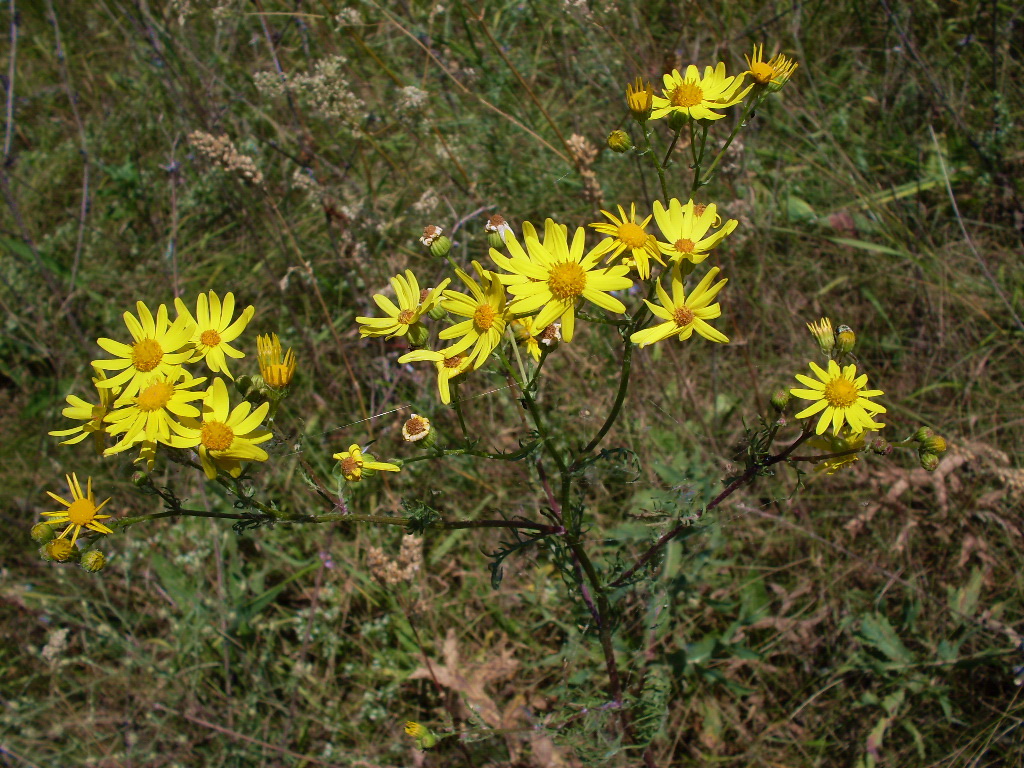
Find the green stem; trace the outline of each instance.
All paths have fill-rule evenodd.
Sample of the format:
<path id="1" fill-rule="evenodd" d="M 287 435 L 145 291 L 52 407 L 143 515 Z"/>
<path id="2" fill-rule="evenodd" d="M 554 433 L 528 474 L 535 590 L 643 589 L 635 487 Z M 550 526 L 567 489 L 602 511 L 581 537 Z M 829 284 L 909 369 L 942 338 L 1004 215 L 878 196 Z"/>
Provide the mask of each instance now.
<path id="1" fill-rule="evenodd" d="M 708 169 L 705 177 L 701 180 L 699 172 L 695 174 L 694 187 L 694 193 L 700 187 L 710 183 L 711 179 L 716 168 L 724 155 L 739 132 L 745 126 L 746 121 L 753 112 L 757 104 L 753 102 L 747 104 L 739 121 L 714 159 Z"/>
<path id="2" fill-rule="evenodd" d="M 669 197 L 668 187 L 664 167 L 658 161 L 653 149 L 651 141 L 651 133 L 649 129 L 649 124 L 646 122 L 642 125 L 643 133 L 645 152 L 650 155 L 651 163 L 654 167 L 658 175 L 663 195 L 666 202 L 668 201 Z"/>

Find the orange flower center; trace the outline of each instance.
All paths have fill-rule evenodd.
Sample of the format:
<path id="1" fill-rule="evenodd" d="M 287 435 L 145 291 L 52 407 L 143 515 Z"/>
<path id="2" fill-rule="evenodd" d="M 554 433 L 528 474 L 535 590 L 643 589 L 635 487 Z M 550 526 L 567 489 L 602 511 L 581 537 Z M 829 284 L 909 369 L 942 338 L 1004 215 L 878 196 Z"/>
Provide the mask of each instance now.
<path id="1" fill-rule="evenodd" d="M 234 439 L 234 434 L 232 429 L 227 425 L 221 422 L 215 421 L 204 421 L 200 431 L 201 443 L 209 450 L 225 450 L 230 447 Z"/>
<path id="2" fill-rule="evenodd" d="M 475 311 L 473 315 L 473 319 L 474 325 L 478 331 L 486 331 L 490 329 L 494 323 L 496 315 L 495 309 L 488 304 L 480 304 Z"/>
<path id="3" fill-rule="evenodd" d="M 76 499 L 68 508 L 67 511 L 69 522 L 75 525 L 82 526 L 92 522 L 96 513 L 96 506 L 90 499 L 86 498 Z"/>
<path id="4" fill-rule="evenodd" d="M 695 317 L 694 312 L 689 308 L 684 305 L 675 308 L 672 313 L 672 317 L 675 323 L 681 328 L 686 327 L 694 321 Z"/>
<path id="5" fill-rule="evenodd" d="M 132 347 L 132 364 L 139 372 L 148 372 L 153 370 L 160 362 L 163 356 L 164 352 L 160 344 L 154 339 L 146 338 L 135 343 Z"/>
<path id="6" fill-rule="evenodd" d="M 219 334 L 216 330 L 211 329 L 203 332 L 200 337 L 200 343 L 205 346 L 211 348 L 218 346 L 221 342 L 221 338 Z"/>
<path id="7" fill-rule="evenodd" d="M 174 395 L 174 386 L 165 381 L 152 383 L 141 391 L 136 399 L 136 403 L 139 410 L 149 412 L 160 410 L 166 406 Z"/>
<path id="8" fill-rule="evenodd" d="M 631 248 L 641 248 L 646 244 L 647 236 L 644 230 L 637 224 L 630 222 L 625 222 L 617 229 L 617 238 L 623 243 Z"/>
<path id="9" fill-rule="evenodd" d="M 460 367 L 465 357 L 463 354 L 459 354 L 452 357 L 445 358 L 443 362 L 444 367 L 451 369 L 456 369 Z"/>
<path id="10" fill-rule="evenodd" d="M 846 408 L 853 405 L 858 399 L 859 392 L 856 386 L 850 381 L 844 378 L 835 378 L 826 384 L 824 391 L 824 398 L 832 407 L 839 408 Z"/>
<path id="11" fill-rule="evenodd" d="M 582 293 L 586 286 L 586 272 L 577 262 L 561 262 L 550 269 L 547 284 L 554 298 L 561 300 L 574 299 Z"/>
<path id="12" fill-rule="evenodd" d="M 398 323 L 408 325 L 414 322 L 415 318 L 415 312 L 406 308 L 400 312 L 396 319 Z"/>
<path id="13" fill-rule="evenodd" d="M 349 480 L 357 479 L 361 477 L 362 461 L 351 456 L 340 460 L 340 469 L 343 476 Z"/>
<path id="14" fill-rule="evenodd" d="M 699 104 L 703 101 L 703 91 L 701 87 L 695 83 L 688 80 L 676 87 L 672 92 L 670 98 L 670 102 L 673 106 L 687 108 L 695 106 Z"/>
<path id="15" fill-rule="evenodd" d="M 698 218 L 702 217 L 707 209 L 707 204 L 699 203 L 695 203 L 693 209 L 694 217 Z"/>
<path id="16" fill-rule="evenodd" d="M 685 238 L 675 241 L 673 246 L 676 251 L 680 253 L 693 253 L 696 244 L 690 239 Z"/>
<path id="17" fill-rule="evenodd" d="M 753 80 L 759 84 L 768 84 L 774 76 L 774 69 L 769 63 L 761 61 L 752 62 L 749 72 Z"/>

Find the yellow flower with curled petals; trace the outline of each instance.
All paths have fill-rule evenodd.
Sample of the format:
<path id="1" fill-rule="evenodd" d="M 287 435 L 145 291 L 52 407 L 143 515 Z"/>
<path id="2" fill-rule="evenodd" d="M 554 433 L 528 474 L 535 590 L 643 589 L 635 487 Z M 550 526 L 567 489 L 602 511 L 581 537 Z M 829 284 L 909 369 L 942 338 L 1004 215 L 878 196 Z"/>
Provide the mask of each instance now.
<path id="1" fill-rule="evenodd" d="M 757 86 L 767 86 L 768 91 L 773 92 L 782 88 L 789 80 L 799 65 L 794 61 L 781 54 L 776 55 L 769 61 L 764 61 L 763 50 L 764 46 L 755 44 L 753 48 L 752 56 L 745 56 L 748 66 L 747 73 Z"/>
<path id="2" fill-rule="evenodd" d="M 505 288 L 493 273 L 483 269 L 478 262 L 472 261 L 473 267 L 480 282 L 476 281 L 461 269 L 456 269 L 456 273 L 469 290 L 470 294 L 446 290 L 440 307 L 454 315 L 467 319 L 441 331 L 438 335 L 442 340 L 461 339 L 449 347 L 449 353 L 453 355 L 472 349 L 468 356 L 474 368 L 482 365 L 501 341 L 509 318 Z"/>
<path id="3" fill-rule="evenodd" d="M 215 480 L 221 468 L 233 477 L 241 476 L 242 462 L 267 461 L 268 453 L 257 445 L 271 439 L 272 433 L 262 426 L 271 405 L 266 401 L 254 409 L 248 402 L 243 402 L 231 409 L 227 388 L 222 379 L 216 378 L 206 393 L 203 404 L 202 419 L 186 418 L 179 423 L 171 423 L 171 429 L 175 432 L 168 441 L 171 446 L 177 448 L 196 448 L 207 479 Z"/>
<path id="4" fill-rule="evenodd" d="M 681 340 L 689 339 L 694 332 L 713 342 L 728 343 L 728 338 L 706 321 L 720 317 L 721 309 L 718 303 L 711 303 L 726 283 L 727 278 L 711 285 L 720 270 L 716 267 L 712 268 L 687 296 L 679 264 L 672 267 L 671 280 L 671 295 L 663 289 L 659 278 L 656 288 L 660 306 L 645 300 L 650 311 L 664 322 L 632 334 L 630 340 L 642 348 L 675 335 Z"/>
<path id="5" fill-rule="evenodd" d="M 106 371 L 120 371 L 112 377 L 99 382 L 97 386 L 103 388 L 121 387 L 121 397 L 130 397 L 136 394 L 143 382 L 154 376 L 168 376 L 179 366 L 189 360 L 194 352 L 190 342 L 195 328 L 188 318 L 180 315 L 173 323 L 169 323 L 167 308 L 164 304 L 159 305 L 155 318 L 143 302 L 137 301 L 138 318 L 126 311 L 123 316 L 126 325 L 134 341 L 131 345 L 106 338 L 98 338 L 98 345 L 117 359 L 93 360 L 93 365 Z"/>
<path id="6" fill-rule="evenodd" d="M 412 351 L 401 356 L 397 361 L 401 364 L 422 361 L 434 362 L 437 371 L 439 392 L 442 403 L 447 404 L 451 402 L 450 384 L 452 380 L 473 368 L 473 362 L 469 355 L 462 352 L 454 353 L 449 349 L 439 351 L 425 350 L 421 349 Z"/>
<path id="7" fill-rule="evenodd" d="M 235 307 L 234 293 L 228 292 L 222 301 L 212 289 L 208 294 L 202 293 L 198 296 L 195 318 L 180 298 L 175 298 L 175 306 L 180 317 L 184 317 L 190 325 L 194 325 L 195 329 L 191 340 L 195 348 L 189 362 L 197 362 L 204 359 L 212 372 L 222 373 L 229 378 L 234 378 L 228 370 L 226 361 L 228 357 L 239 359 L 245 357 L 244 353 L 232 347 L 230 343 L 239 336 L 254 316 L 255 308 L 251 305 L 247 306 L 236 320 L 232 321 Z"/>
<path id="8" fill-rule="evenodd" d="M 884 394 L 881 390 L 867 390 L 867 375 L 856 376 L 856 365 L 850 364 L 841 368 L 834 360 L 829 360 L 827 371 L 813 362 L 808 363 L 817 380 L 802 374 L 796 374 L 796 379 L 807 388 L 794 388 L 789 391 L 793 396 L 815 402 L 794 416 L 799 419 L 822 413 L 814 431 L 820 436 L 831 424 L 834 435 L 838 435 L 843 424 L 849 424 L 851 431 L 862 432 L 873 429 L 881 429 L 885 425 L 872 421 L 875 415 L 886 412 L 885 407 L 868 399 Z"/>
<path id="9" fill-rule="evenodd" d="M 387 471 L 396 472 L 400 471 L 400 466 L 390 463 L 376 461 L 372 455 L 362 453 L 358 444 L 352 444 L 347 451 L 339 452 L 331 457 L 339 461 L 339 472 L 347 482 L 360 482 L 368 470 L 373 471 Z"/>
<path id="10" fill-rule="evenodd" d="M 372 299 L 387 316 L 386 318 L 357 317 L 356 321 L 360 324 L 360 337 L 387 337 L 405 336 L 421 325 L 420 320 L 440 302 L 442 293 L 452 279 L 446 278 L 439 286 L 422 292 L 417 279 L 411 270 L 406 270 L 404 275 L 397 275 L 391 278 L 390 282 L 394 290 L 398 304 L 382 294 L 375 294 Z"/>
<path id="11" fill-rule="evenodd" d="M 106 378 L 104 370 L 94 367 L 95 376 L 92 380 L 97 392 L 99 402 L 95 405 L 73 394 L 66 397 L 67 407 L 62 410 L 62 415 L 66 418 L 85 423 L 63 430 L 54 430 L 47 433 L 53 436 L 68 437 L 59 444 L 64 445 L 75 444 L 84 440 L 91 435 L 97 455 L 102 454 L 105 446 L 106 420 L 119 393 L 118 389 L 98 387 L 98 383 Z"/>
<path id="12" fill-rule="evenodd" d="M 91 477 L 87 479 L 87 489 L 84 494 L 75 473 L 66 477 L 72 498 L 70 502 L 47 490 L 47 495 L 64 506 L 63 510 L 43 513 L 44 517 L 53 518 L 44 522 L 49 525 L 62 525 L 66 523 L 67 527 L 57 537 L 62 538 L 71 533 L 71 544 L 74 544 L 83 527 L 98 533 L 109 534 L 114 531 L 97 520 L 110 518 L 111 514 L 97 514 L 110 500 L 109 498 L 97 505 L 92 486 Z"/>
<path id="13" fill-rule="evenodd" d="M 710 250 L 717 246 L 722 240 L 736 228 L 738 221 L 734 219 L 729 220 L 716 231 L 709 235 L 709 230 L 720 225 L 721 221 L 715 204 L 698 204 L 691 200 L 684 204 L 674 198 L 670 200 L 667 208 L 659 201 L 655 201 L 653 208 L 653 215 L 664 239 L 657 242 L 659 249 L 674 262 L 685 260 L 698 264 L 707 258 Z"/>
<path id="14" fill-rule="evenodd" d="M 257 335 L 257 357 L 262 377 L 267 385 L 275 389 L 283 389 L 289 386 L 295 373 L 297 365 L 296 357 L 291 347 L 282 356 L 282 346 L 276 333 L 263 336 Z"/>

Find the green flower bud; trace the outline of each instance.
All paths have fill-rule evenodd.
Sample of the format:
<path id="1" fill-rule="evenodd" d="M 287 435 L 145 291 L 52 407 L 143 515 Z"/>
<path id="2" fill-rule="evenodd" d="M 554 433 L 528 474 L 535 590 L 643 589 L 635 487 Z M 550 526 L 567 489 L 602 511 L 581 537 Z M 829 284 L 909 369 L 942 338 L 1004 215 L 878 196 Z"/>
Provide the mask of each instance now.
<path id="1" fill-rule="evenodd" d="M 439 304 L 437 304 L 427 313 L 428 317 L 433 320 L 438 321 L 446 319 L 448 316 L 448 311 Z"/>
<path id="2" fill-rule="evenodd" d="M 934 432 L 930 427 L 922 426 L 912 435 L 910 439 L 916 442 L 922 442 L 934 436 Z"/>
<path id="3" fill-rule="evenodd" d="M 416 322 L 409 326 L 408 332 L 406 337 L 411 347 L 418 348 L 425 347 L 429 339 L 429 331 L 422 323 Z"/>
<path id="4" fill-rule="evenodd" d="M 669 116 L 667 121 L 669 128 L 673 131 L 680 131 L 688 125 L 691 118 L 685 113 L 677 111 L 673 111 Z"/>
<path id="5" fill-rule="evenodd" d="M 629 134 L 622 130 L 615 130 L 608 135 L 607 144 L 610 149 L 617 153 L 626 153 L 634 146 Z"/>
<path id="6" fill-rule="evenodd" d="M 927 452 L 934 454 L 941 457 L 947 450 L 947 444 L 944 438 L 938 435 L 933 434 L 922 441 L 921 450 Z"/>
<path id="7" fill-rule="evenodd" d="M 56 534 L 53 526 L 41 522 L 34 525 L 30 531 L 30 535 L 33 540 L 40 544 L 46 544 L 55 538 Z"/>
<path id="8" fill-rule="evenodd" d="M 70 559 L 76 559 L 77 551 L 76 547 L 71 543 L 70 539 L 64 538 L 58 538 L 50 541 L 42 548 L 45 553 L 44 559 L 48 559 L 59 562 L 64 562 Z"/>
<path id="9" fill-rule="evenodd" d="M 922 468 L 929 472 L 933 471 L 938 467 L 940 460 L 939 456 L 926 451 L 920 451 L 919 456 L 920 464 Z"/>
<path id="10" fill-rule="evenodd" d="M 99 550 L 93 549 L 82 554 L 80 562 L 80 566 L 85 570 L 92 573 L 98 572 L 104 568 L 106 564 L 106 558 L 103 552 Z"/>
<path id="11" fill-rule="evenodd" d="M 499 249 L 504 247 L 504 240 L 501 232 L 495 231 L 491 231 L 487 233 L 487 239 L 488 245 L 492 248 Z"/>
<path id="12" fill-rule="evenodd" d="M 152 481 L 150 475 L 143 471 L 134 471 L 131 477 L 131 483 L 135 486 L 141 488 L 148 487 Z"/>
<path id="13" fill-rule="evenodd" d="M 771 404 L 777 411 L 781 412 L 786 409 L 790 401 L 790 393 L 784 389 L 777 389 L 771 396 Z"/>
<path id="14" fill-rule="evenodd" d="M 443 258 L 450 252 L 451 246 L 451 241 L 446 237 L 442 235 L 433 240 L 433 241 L 429 248 L 432 255 L 439 258 Z"/>
<path id="15" fill-rule="evenodd" d="M 880 437 L 876 437 L 872 442 L 871 449 L 876 455 L 887 456 L 891 454 L 893 450 L 892 444 L 888 441 Z"/>

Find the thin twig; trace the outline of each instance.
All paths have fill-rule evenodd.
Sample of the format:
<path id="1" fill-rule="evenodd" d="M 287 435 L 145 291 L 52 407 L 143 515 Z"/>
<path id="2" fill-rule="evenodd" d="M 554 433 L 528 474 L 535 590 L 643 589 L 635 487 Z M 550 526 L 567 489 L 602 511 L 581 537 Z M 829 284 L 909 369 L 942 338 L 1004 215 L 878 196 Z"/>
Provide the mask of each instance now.
<path id="1" fill-rule="evenodd" d="M 14 124 L 14 102 L 18 29 L 18 18 L 15 0 L 10 0 L 9 4 L 10 10 L 10 43 L 11 47 L 9 59 L 8 80 L 6 90 L 6 112 L 5 135 L 3 153 L 3 163 L 5 167 L 9 164 Z"/>

